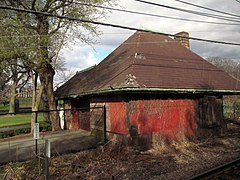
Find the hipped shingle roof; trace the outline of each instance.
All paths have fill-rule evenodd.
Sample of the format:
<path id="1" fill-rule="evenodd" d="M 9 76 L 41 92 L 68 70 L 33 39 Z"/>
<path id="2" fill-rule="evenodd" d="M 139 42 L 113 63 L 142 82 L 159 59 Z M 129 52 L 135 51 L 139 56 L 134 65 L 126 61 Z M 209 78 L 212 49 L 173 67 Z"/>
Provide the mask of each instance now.
<path id="1" fill-rule="evenodd" d="M 178 41 L 166 36 L 149 33 L 140 32 L 136 32 L 123 43 L 99 64 L 91 69 L 78 73 L 67 82 L 57 89 L 55 93 L 56 97 L 66 97 L 74 95 L 81 95 L 114 90 L 139 89 L 153 89 L 161 91 L 162 89 L 171 91 L 173 89 L 183 89 L 191 91 L 198 90 L 205 90 L 236 91 L 240 91 L 240 86 L 238 81 L 225 72 L 219 69 L 202 58 L 190 50 L 181 45 Z"/>

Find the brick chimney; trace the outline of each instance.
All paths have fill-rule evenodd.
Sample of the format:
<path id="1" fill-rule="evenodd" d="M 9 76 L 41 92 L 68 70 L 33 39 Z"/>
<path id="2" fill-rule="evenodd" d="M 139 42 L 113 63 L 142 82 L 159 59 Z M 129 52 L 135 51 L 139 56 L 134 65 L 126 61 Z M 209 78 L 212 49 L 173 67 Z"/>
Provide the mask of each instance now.
<path id="1" fill-rule="evenodd" d="M 176 36 L 173 38 L 180 42 L 180 44 L 189 49 L 190 47 L 189 41 L 188 36 L 189 38 L 189 33 L 187 32 L 181 31 L 183 32 L 180 32 L 174 35 Z"/>

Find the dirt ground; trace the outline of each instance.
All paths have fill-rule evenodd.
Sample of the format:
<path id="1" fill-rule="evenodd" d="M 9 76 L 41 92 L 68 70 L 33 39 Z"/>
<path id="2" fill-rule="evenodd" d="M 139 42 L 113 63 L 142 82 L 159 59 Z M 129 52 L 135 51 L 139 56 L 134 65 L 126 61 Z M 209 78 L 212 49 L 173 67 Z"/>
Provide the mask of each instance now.
<path id="1" fill-rule="evenodd" d="M 75 153 L 52 157 L 50 164 L 50 179 L 186 179 L 195 175 L 208 169 L 232 160 L 240 156 L 240 122 L 234 121 L 228 124 L 228 131 L 225 137 L 214 137 L 200 141 L 191 142 L 187 141 L 179 143 L 174 143 L 170 145 L 159 145 L 148 151 L 142 151 L 128 147 L 121 147 L 117 145 L 110 145 L 110 143 L 104 146 L 101 146 L 95 149 Z M 1 171 L 3 179 L 44 179 L 44 172 L 43 167 L 44 161 L 42 158 L 22 163 L 8 164 L 2 167 Z"/>

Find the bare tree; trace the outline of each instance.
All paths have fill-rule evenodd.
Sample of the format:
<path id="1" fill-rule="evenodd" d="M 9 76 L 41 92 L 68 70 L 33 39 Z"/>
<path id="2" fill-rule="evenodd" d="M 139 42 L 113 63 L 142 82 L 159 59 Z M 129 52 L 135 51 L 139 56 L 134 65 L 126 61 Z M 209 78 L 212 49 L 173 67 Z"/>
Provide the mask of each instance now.
<path id="1" fill-rule="evenodd" d="M 231 59 L 218 57 L 210 57 L 206 59 L 208 60 L 206 61 L 208 61 L 216 66 L 221 69 L 225 71 L 234 77 L 240 80 L 240 60 L 235 59 Z"/>
<path id="2" fill-rule="evenodd" d="M 225 71 L 235 78 L 239 81 L 240 81 L 240 59 L 232 59 L 217 57 L 210 57 L 206 59 L 219 68 Z M 229 118 L 235 118 L 233 119 L 239 118 L 240 110 L 240 103 L 239 96 L 235 95 L 230 95 L 232 96 L 224 96 L 224 109 L 226 110 L 225 115 Z"/>
<path id="3" fill-rule="evenodd" d="M 23 34 L 24 30 L 24 29 L 20 28 L 17 30 L 13 28 L 11 23 L 11 27 L 8 21 L 9 19 L 7 18 L 10 14 L 6 12 L 7 13 L 5 13 L 1 11 L 0 16 L 1 19 L 4 19 L 5 22 L 2 23 L 0 29 L 1 38 L 0 45 L 0 54 L 1 74 L 4 76 L 1 76 L 2 91 L 4 89 L 4 85 L 8 84 L 9 85 L 11 90 L 10 89 L 9 103 L 10 101 L 9 113 L 15 113 L 16 109 L 15 110 L 16 92 L 17 88 L 22 88 L 26 83 L 29 79 L 29 75 L 30 67 L 26 64 L 25 59 L 27 59 L 26 56 L 26 49 L 21 49 L 21 51 L 19 50 L 18 46 L 24 47 L 23 43 L 27 42 L 22 39 L 16 37 Z"/>
<path id="4" fill-rule="evenodd" d="M 91 25 L 88 23 L 81 23 L 65 19 L 46 16 L 40 13 L 31 14 L 22 12 L 18 12 L 14 19 L 21 22 L 20 26 L 28 30 L 36 37 L 35 40 L 37 47 L 34 52 L 37 54 L 36 58 L 36 70 L 38 73 L 41 83 L 41 88 L 46 90 L 45 92 L 48 100 L 49 110 L 56 110 L 56 104 L 53 92 L 53 79 L 55 74 L 55 70 L 53 66 L 54 59 L 58 58 L 59 51 L 63 45 L 70 41 L 78 40 L 88 44 L 94 43 L 94 37 L 98 35 L 97 26 Z M 113 0 L 89 0 L 85 1 L 69 0 L 61 0 L 63 1 L 55 0 L 5 0 L 5 4 L 9 6 L 29 10 L 53 14 L 61 16 L 69 16 L 74 18 L 78 18 L 91 21 L 101 18 L 105 16 L 106 9 L 100 9 L 93 6 L 87 6 L 83 3 L 88 3 L 91 5 L 99 5 L 103 4 L 107 6 L 113 4 Z M 52 130 L 60 130 L 58 113 L 56 111 L 52 111 L 50 115 L 52 126 Z M 81 33 L 84 31 L 89 33 Z"/>

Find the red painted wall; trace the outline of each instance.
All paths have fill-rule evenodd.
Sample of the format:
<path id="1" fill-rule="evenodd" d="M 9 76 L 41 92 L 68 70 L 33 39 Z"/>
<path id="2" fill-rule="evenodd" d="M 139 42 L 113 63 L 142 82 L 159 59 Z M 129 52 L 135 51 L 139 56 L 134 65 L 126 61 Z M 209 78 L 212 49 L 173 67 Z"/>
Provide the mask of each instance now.
<path id="1" fill-rule="evenodd" d="M 125 134 L 127 133 L 126 128 L 126 120 L 127 116 L 126 111 L 126 103 L 124 102 L 110 102 L 112 103 L 107 103 L 107 107 L 108 127 L 108 131 L 117 133 L 121 134 Z"/>
<path id="2" fill-rule="evenodd" d="M 141 100 L 137 101 L 130 102 L 138 104 L 135 112 L 131 113 L 131 125 L 138 123 L 138 133 L 141 134 L 152 132 L 160 132 L 161 136 L 165 137 L 169 139 L 175 139 L 182 135 L 187 136 L 193 136 L 195 132 L 196 127 L 195 126 L 195 102 L 192 100 Z"/>
<path id="3" fill-rule="evenodd" d="M 108 107 L 107 112 L 109 131 L 122 134 L 131 133 L 132 128 L 137 129 L 137 134 L 141 135 L 154 132 L 159 134 L 161 137 L 169 139 L 177 139 L 183 137 L 190 137 L 195 135 L 196 127 L 195 122 L 196 106 L 196 102 L 193 100 L 136 100 L 138 101 L 122 102 L 114 102 L 108 103 Z M 127 118 L 129 122 L 127 124 Z"/>
<path id="4" fill-rule="evenodd" d="M 71 124 L 70 128 L 73 129 L 78 129 L 79 127 L 78 118 L 79 120 L 79 114 L 78 110 L 74 109 L 72 109 L 71 113 L 72 117 L 71 120 Z"/>

